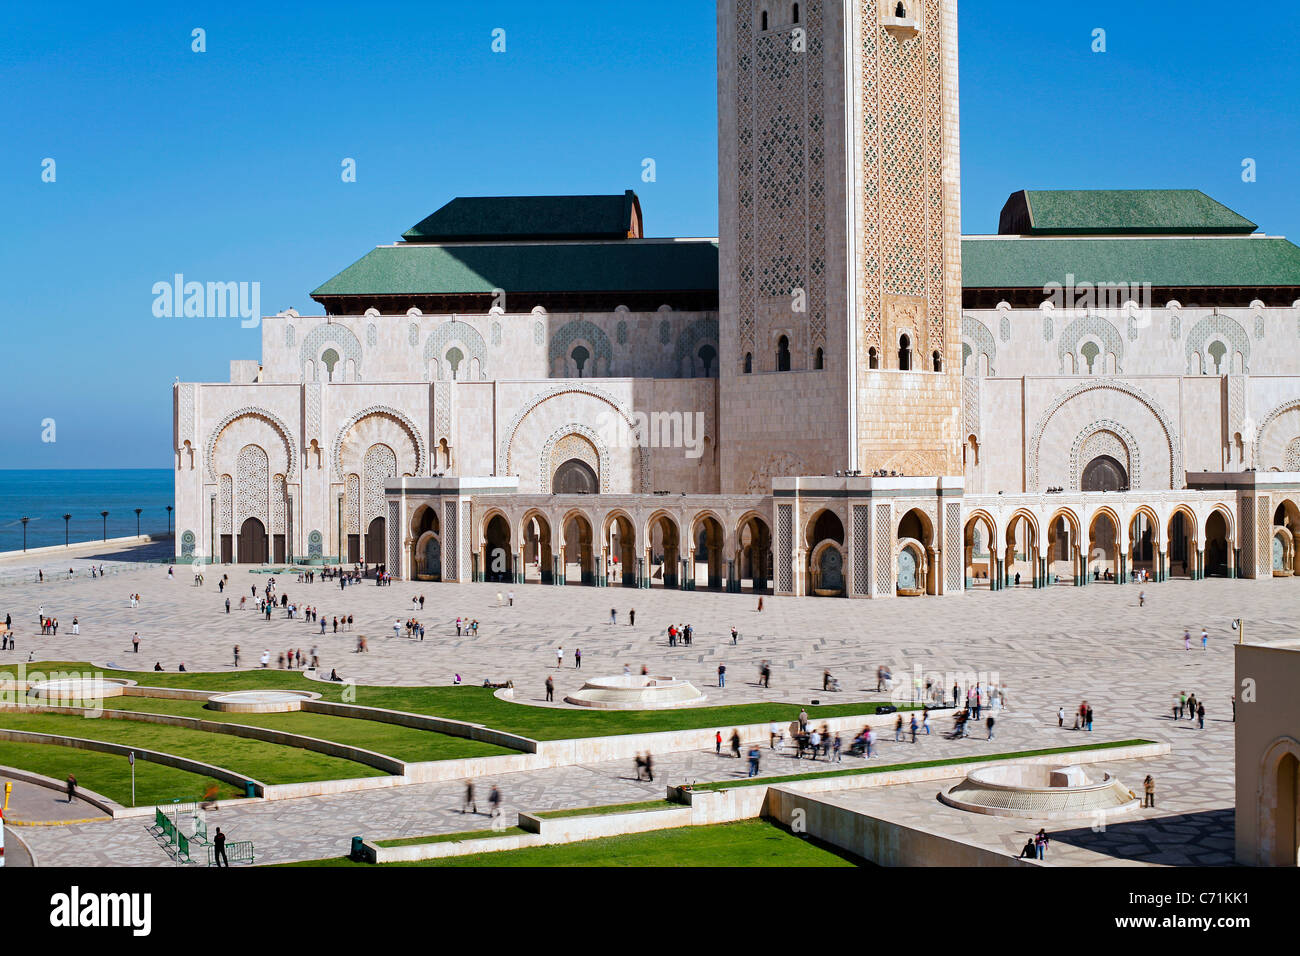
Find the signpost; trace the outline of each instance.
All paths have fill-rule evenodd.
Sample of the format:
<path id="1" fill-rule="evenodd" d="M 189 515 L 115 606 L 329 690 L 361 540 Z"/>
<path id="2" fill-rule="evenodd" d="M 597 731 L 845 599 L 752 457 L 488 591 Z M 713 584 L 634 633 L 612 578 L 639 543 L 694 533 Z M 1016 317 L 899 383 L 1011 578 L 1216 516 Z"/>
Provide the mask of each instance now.
<path id="1" fill-rule="evenodd" d="M 1238 644 L 1244 644 L 1244 619 L 1235 619 L 1232 623 L 1232 629 L 1238 632 Z"/>
<path id="2" fill-rule="evenodd" d="M 134 807 L 136 800 L 135 777 L 135 772 L 134 768 L 135 764 L 135 758 L 133 750 L 128 756 L 128 760 L 131 767 L 132 787 L 132 807 Z"/>
<path id="3" fill-rule="evenodd" d="M 4 812 L 7 812 L 8 804 L 12 789 L 12 783 L 7 781 L 5 785 L 4 799 L 3 806 L 0 806 L 0 868 L 5 866 Z"/>

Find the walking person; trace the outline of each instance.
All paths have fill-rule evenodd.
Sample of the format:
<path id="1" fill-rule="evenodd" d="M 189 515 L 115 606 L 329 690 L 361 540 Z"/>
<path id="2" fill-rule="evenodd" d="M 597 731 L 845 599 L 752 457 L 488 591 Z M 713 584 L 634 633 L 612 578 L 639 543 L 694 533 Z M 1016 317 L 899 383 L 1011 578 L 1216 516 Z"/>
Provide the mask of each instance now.
<path id="1" fill-rule="evenodd" d="M 238 668 L 240 659 L 240 649 L 239 645 L 235 645 L 233 649 L 234 667 Z"/>
<path id="2" fill-rule="evenodd" d="M 629 610 L 629 626 L 634 626 L 635 622 L 635 609 L 633 608 Z"/>
<path id="3" fill-rule="evenodd" d="M 1144 785 L 1144 791 L 1145 795 L 1144 799 L 1143 808 L 1155 808 L 1155 784 L 1152 776 L 1149 774 L 1145 776 Z"/>
<path id="4" fill-rule="evenodd" d="M 732 625 L 731 630 L 731 637 L 733 646 L 737 644 L 738 638 L 738 632 L 736 627 Z"/>
<path id="5" fill-rule="evenodd" d="M 557 647 L 555 652 L 556 656 L 556 668 L 558 669 L 563 666 L 563 646 L 561 645 Z"/>
<path id="6" fill-rule="evenodd" d="M 912 713 L 910 720 L 910 727 L 911 743 L 914 744 L 917 742 L 917 738 L 918 724 L 915 713 Z"/>
<path id="7" fill-rule="evenodd" d="M 1206 711 L 1204 705 L 1203 701 L 1198 703 L 1197 710 L 1198 729 L 1203 730 Z"/>
<path id="8" fill-rule="evenodd" d="M 1038 859 L 1045 860 L 1045 850 L 1047 845 L 1050 841 L 1044 829 L 1041 828 L 1034 837 L 1034 842 Z"/>
<path id="9" fill-rule="evenodd" d="M 575 664 L 575 669 L 580 669 L 582 661 L 582 653 L 580 648 L 576 648 L 574 656 Z"/>
<path id="10" fill-rule="evenodd" d="M 717 669 L 718 679 L 718 688 L 725 688 L 726 672 L 725 664 L 719 664 Z"/>
<path id="11" fill-rule="evenodd" d="M 1141 591 L 1139 594 L 1139 608 L 1144 607 L 1145 603 L 1145 592 Z"/>
<path id="12" fill-rule="evenodd" d="M 1184 647 L 1185 651 L 1190 650 L 1190 633 L 1186 628 L 1183 636 L 1184 642 Z"/>
<path id="13" fill-rule="evenodd" d="M 501 794 L 498 787 L 494 784 L 491 789 L 489 796 L 490 812 L 490 818 L 495 819 L 500 813 Z"/>
<path id="14" fill-rule="evenodd" d="M 1064 712 L 1063 707 L 1058 707 L 1058 728 L 1063 728 L 1064 720 Z"/>
<path id="15" fill-rule="evenodd" d="M 616 624 L 617 612 L 615 608 L 610 608 L 610 615 L 609 624 L 612 625 Z"/>
<path id="16" fill-rule="evenodd" d="M 545 682 L 546 700 L 548 702 L 553 702 L 554 698 L 554 684 L 552 676 L 548 675 Z"/>
<path id="17" fill-rule="evenodd" d="M 722 735 L 720 730 L 715 732 L 715 754 L 720 757 L 723 740 Z"/>
<path id="18" fill-rule="evenodd" d="M 477 815 L 478 813 L 475 795 L 475 788 L 473 780 L 466 781 L 466 790 L 461 813 L 472 812 Z"/>
<path id="19" fill-rule="evenodd" d="M 70 805 L 74 801 L 76 794 L 77 781 L 75 775 L 69 774 L 66 781 L 67 801 Z"/>
<path id="20" fill-rule="evenodd" d="M 133 636 L 132 642 L 133 648 L 133 652 L 137 654 L 139 650 L 140 640 L 137 632 Z"/>
<path id="21" fill-rule="evenodd" d="M 1204 653 L 1208 650 L 1208 631 L 1203 628 L 1201 638 L 1201 646 Z"/>
<path id="22" fill-rule="evenodd" d="M 748 753 L 749 761 L 748 777 L 753 778 L 759 774 L 760 753 L 757 746 L 752 746 Z"/>
<path id="23" fill-rule="evenodd" d="M 994 731 L 995 721 L 994 717 L 991 715 L 986 718 L 987 740 L 994 740 Z"/>

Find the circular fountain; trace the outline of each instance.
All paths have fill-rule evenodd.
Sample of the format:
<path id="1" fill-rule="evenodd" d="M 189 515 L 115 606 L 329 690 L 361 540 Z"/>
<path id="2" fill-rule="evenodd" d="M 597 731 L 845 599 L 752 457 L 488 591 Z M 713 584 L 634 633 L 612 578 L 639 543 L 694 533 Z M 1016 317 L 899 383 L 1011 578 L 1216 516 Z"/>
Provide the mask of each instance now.
<path id="1" fill-rule="evenodd" d="M 122 696 L 126 686 L 136 683 L 132 680 L 98 677 L 69 677 L 33 683 L 30 688 L 32 694 L 48 703 L 77 701 L 98 700 Z"/>
<path id="2" fill-rule="evenodd" d="M 1124 813 L 1138 809 L 1140 802 L 1134 793 L 1107 772 L 1099 783 L 1090 779 L 1081 767 L 1016 764 L 984 768 L 970 772 L 962 782 L 938 797 L 943 803 L 966 811 L 998 816 L 1052 820 L 1094 816 L 1098 813 Z"/>
<path id="3" fill-rule="evenodd" d="M 603 709 L 630 710 L 664 709 L 691 706 L 705 700 L 707 696 L 686 680 L 659 676 L 620 675 L 593 679 L 585 683 L 582 689 L 566 697 L 565 702 L 579 706 Z"/>
<path id="4" fill-rule="evenodd" d="M 211 709 L 225 712 L 242 713 L 273 713 L 300 711 L 302 702 L 319 698 L 319 694 L 302 691 L 276 690 L 250 690 L 219 694 L 209 697 L 206 706 Z"/>

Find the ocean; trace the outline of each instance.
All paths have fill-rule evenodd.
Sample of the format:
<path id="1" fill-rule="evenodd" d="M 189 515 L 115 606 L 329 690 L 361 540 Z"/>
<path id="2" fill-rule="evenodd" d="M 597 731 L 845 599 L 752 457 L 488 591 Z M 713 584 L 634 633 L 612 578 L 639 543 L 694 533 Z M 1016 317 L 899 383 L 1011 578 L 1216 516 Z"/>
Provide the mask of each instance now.
<path id="1" fill-rule="evenodd" d="M 28 549 L 65 544 L 65 514 L 72 515 L 67 524 L 67 541 L 74 542 L 101 540 L 106 532 L 109 539 L 137 534 L 136 508 L 140 508 L 139 529 L 141 534 L 166 534 L 168 527 L 167 505 L 174 504 L 174 478 L 171 469 L 64 470 L 0 470 L 0 551 L 14 551 L 23 549 L 23 516 L 28 517 L 25 542 Z M 107 519 L 100 517 L 107 510 Z"/>

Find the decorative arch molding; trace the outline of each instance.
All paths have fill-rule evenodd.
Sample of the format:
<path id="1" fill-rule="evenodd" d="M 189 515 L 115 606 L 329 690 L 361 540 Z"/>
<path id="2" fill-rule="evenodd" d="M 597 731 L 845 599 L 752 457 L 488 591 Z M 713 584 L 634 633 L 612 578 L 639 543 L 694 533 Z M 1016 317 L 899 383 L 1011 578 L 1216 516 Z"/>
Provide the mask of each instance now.
<path id="1" fill-rule="evenodd" d="M 347 420 L 337 433 L 333 443 L 332 456 L 336 480 L 343 481 L 345 475 L 342 460 L 342 446 L 350 431 L 362 420 L 373 415 L 383 415 L 394 419 L 407 430 L 417 451 L 416 474 L 421 476 L 427 471 L 428 454 L 424 439 L 418 428 L 405 414 L 394 408 L 383 405 L 374 405 L 358 411 Z"/>
<path id="2" fill-rule="evenodd" d="M 606 375 L 610 374 L 612 359 L 612 348 L 605 332 L 591 322 L 580 319 L 575 319 L 564 324 L 551 338 L 549 350 L 549 362 L 552 369 L 557 359 L 567 359 L 572 346 L 581 341 L 589 343 L 594 352 L 592 358 L 598 363 L 603 360 Z"/>
<path id="3" fill-rule="evenodd" d="M 539 493 L 550 493 L 556 469 L 565 462 L 559 460 L 552 468 L 552 458 L 556 456 L 557 449 L 565 461 L 575 458 L 592 467 L 596 472 L 602 494 L 610 493 L 609 480 L 611 466 L 608 446 L 600 438 L 597 432 L 580 423 L 571 422 L 555 430 L 545 442 L 539 460 Z M 564 441 L 571 437 L 579 438 L 595 451 L 594 461 L 589 458 L 589 453 L 583 454 L 584 449 L 569 452 L 572 444 Z"/>
<path id="4" fill-rule="evenodd" d="M 449 348 L 454 345 L 462 347 L 465 353 L 463 362 L 470 363 L 477 358 L 479 365 L 479 380 L 487 380 L 488 376 L 486 359 L 487 348 L 483 337 L 473 325 L 458 319 L 452 319 L 437 326 L 426 338 L 423 353 L 426 381 L 441 379 L 442 362 Z M 436 358 L 439 371 L 437 376 L 432 376 L 429 372 L 429 363 Z M 465 381 L 464 376 L 457 376 Z"/>
<path id="5" fill-rule="evenodd" d="M 1123 373 L 1124 351 L 1124 342 L 1119 330 L 1108 320 L 1099 316 L 1084 316 L 1070 323 L 1063 331 L 1058 341 L 1058 357 L 1062 374 L 1065 372 L 1065 355 L 1078 355 L 1081 343 L 1088 337 L 1096 337 L 1102 344 L 1102 355 L 1098 357 L 1104 362 L 1105 355 L 1113 354 L 1115 358 L 1115 374 Z"/>
<path id="6" fill-rule="evenodd" d="M 1275 407 L 1265 418 L 1256 433 L 1254 448 L 1254 461 L 1256 468 L 1261 467 L 1261 458 L 1264 438 L 1271 425 L 1280 417 L 1289 411 L 1300 410 L 1300 398 L 1289 400 Z M 1287 451 L 1288 457 L 1296 443 L 1292 442 Z"/>
<path id="7" fill-rule="evenodd" d="M 294 476 L 298 452 L 296 442 L 287 426 L 278 416 L 263 408 L 252 406 L 247 406 L 231 412 L 221 419 L 209 435 L 205 455 L 205 464 L 211 482 L 216 483 L 218 479 L 214 458 L 216 445 L 225 429 L 237 420 L 247 416 L 260 417 L 273 427 L 284 442 L 288 465 L 287 477 L 291 480 Z"/>
<path id="8" fill-rule="evenodd" d="M 1130 488 L 1138 487 L 1141 475 L 1141 458 L 1139 445 L 1131 432 L 1120 423 L 1110 420 L 1099 420 L 1090 424 L 1081 431 L 1073 443 L 1070 458 L 1070 490 L 1078 492 L 1081 488 L 1082 471 L 1093 458 L 1100 454 L 1110 454 L 1126 466 Z M 1122 454 L 1118 456 L 1103 446 L 1092 447 L 1098 443 L 1089 441 L 1109 433 L 1122 448 Z M 1089 444 L 1089 453 L 1086 459 L 1083 453 L 1085 444 Z"/>
<path id="9" fill-rule="evenodd" d="M 676 374 L 681 372 L 683 358 L 689 357 L 691 377 L 695 377 L 698 348 L 705 344 L 712 344 L 716 352 L 720 353 L 719 324 L 716 318 L 705 318 L 694 321 L 679 333 L 674 353 L 673 369 Z M 714 361 L 714 369 L 718 370 L 718 360 Z"/>
<path id="10" fill-rule="evenodd" d="M 1041 441 L 1044 433 L 1053 416 L 1072 399 L 1094 390 L 1114 390 L 1135 399 L 1145 406 L 1158 420 L 1164 430 L 1170 453 L 1170 489 L 1182 488 L 1183 473 L 1180 441 L 1171 419 L 1155 399 L 1129 383 L 1113 379 L 1106 379 L 1101 381 L 1082 384 L 1071 389 L 1056 398 L 1039 419 L 1031 435 L 1029 446 L 1027 490 L 1037 490 L 1039 483 Z"/>
<path id="11" fill-rule="evenodd" d="M 332 345 L 338 349 L 345 367 L 348 360 L 353 361 L 358 381 L 361 377 L 362 361 L 362 346 L 356 336 L 346 327 L 335 323 L 326 323 L 316 327 L 303 338 L 300 350 L 300 365 L 303 380 L 306 381 L 306 363 L 311 362 L 316 363 L 316 374 L 319 379 L 320 356 L 325 347 Z"/>
<path id="12" fill-rule="evenodd" d="M 1196 374 L 1192 363 L 1195 356 L 1203 355 L 1208 343 L 1215 338 L 1224 338 L 1234 352 L 1240 352 L 1243 358 L 1242 374 L 1249 374 L 1250 350 L 1250 340 L 1244 328 L 1235 320 L 1228 316 L 1216 313 L 1200 320 L 1193 327 L 1186 340 L 1185 349 L 1185 356 L 1188 374 Z M 1225 357 L 1227 368 L 1222 370 L 1222 374 L 1227 374 L 1232 371 L 1232 354 Z"/>
<path id="13" fill-rule="evenodd" d="M 1274 738 L 1264 750 L 1258 765 L 1258 778 L 1256 817 L 1257 828 L 1255 851 L 1257 855 L 1254 862 L 1259 865 L 1271 865 L 1280 854 L 1278 844 L 1280 838 L 1278 804 L 1278 774 L 1282 761 L 1290 755 L 1300 762 L 1300 741 L 1288 734 Z M 1287 847 L 1288 856 L 1294 848 Z"/>
<path id="14" fill-rule="evenodd" d="M 993 335 L 986 325 L 978 319 L 971 316 L 963 316 L 962 325 L 962 338 L 970 346 L 972 353 L 972 358 L 977 360 L 981 356 L 986 357 L 988 365 L 988 375 L 992 376 L 996 374 L 997 345 Z"/>
<path id="15" fill-rule="evenodd" d="M 520 425 L 527 416 L 547 401 L 568 394 L 580 394 L 603 401 L 616 411 L 631 433 L 636 433 L 636 424 L 630 412 L 623 407 L 617 398 L 601 389 L 589 386 L 570 384 L 555 387 L 540 394 L 519 409 L 512 418 L 505 431 L 505 437 L 499 449 L 496 465 L 498 474 L 513 474 L 512 452 Z M 651 494 L 650 459 L 646 448 L 638 445 L 639 463 L 639 494 Z M 603 485 L 607 471 L 602 469 L 601 480 Z"/>

